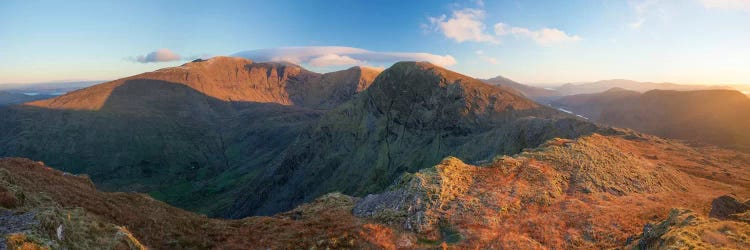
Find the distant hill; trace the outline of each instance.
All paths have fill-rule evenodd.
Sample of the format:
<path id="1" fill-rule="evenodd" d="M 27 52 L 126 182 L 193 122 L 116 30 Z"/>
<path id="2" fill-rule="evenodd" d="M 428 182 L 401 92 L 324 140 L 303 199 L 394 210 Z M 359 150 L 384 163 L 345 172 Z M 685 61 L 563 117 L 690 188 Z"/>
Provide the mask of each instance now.
<path id="1" fill-rule="evenodd" d="M 54 97 L 54 95 L 38 94 L 31 95 L 22 93 L 11 92 L 5 91 L 0 91 L 0 106 L 14 105 L 32 101 L 46 99 Z"/>
<path id="2" fill-rule="evenodd" d="M 745 131 L 750 131 L 750 99 L 745 95 L 735 90 L 704 90 L 688 91 L 654 90 L 641 94 L 620 90 L 612 90 L 597 94 L 592 94 L 568 96 L 552 102 L 553 106 L 563 108 L 588 117 L 595 121 L 615 126 L 635 129 L 640 131 L 670 138 L 686 139 L 695 142 L 707 143 L 746 150 L 750 150 L 750 135 Z"/>
<path id="3" fill-rule="evenodd" d="M 556 90 L 549 89 L 532 86 L 519 83 L 509 79 L 502 76 L 498 76 L 493 78 L 482 80 L 486 83 L 499 86 L 503 86 L 517 91 L 523 95 L 530 98 L 540 102 L 545 103 L 553 99 L 562 95 L 561 93 Z"/>
<path id="4" fill-rule="evenodd" d="M 29 83 L 8 83 L 0 84 L 0 91 L 6 91 L 18 93 L 29 93 L 49 95 L 60 95 L 75 90 L 95 85 L 106 81 L 62 81 L 58 82 L 51 82 Z"/>
<path id="5" fill-rule="evenodd" d="M 568 84 L 563 85 L 555 89 L 562 95 L 566 95 L 589 94 L 602 92 L 614 88 L 620 88 L 640 92 L 644 92 L 657 89 L 664 90 L 679 90 L 683 91 L 692 90 L 723 89 L 732 89 L 731 87 L 725 86 L 693 85 L 666 83 L 641 82 L 622 79 L 615 79 L 611 80 L 604 80 L 590 83 Z"/>
<path id="6" fill-rule="evenodd" d="M 625 99 L 632 98 L 641 94 L 641 93 L 616 87 L 601 93 L 591 94 L 581 94 L 561 97 L 555 100 L 550 102 L 552 106 L 565 109 L 595 121 L 599 120 L 601 116 L 602 108 L 613 105 L 619 105 L 619 103 Z"/>

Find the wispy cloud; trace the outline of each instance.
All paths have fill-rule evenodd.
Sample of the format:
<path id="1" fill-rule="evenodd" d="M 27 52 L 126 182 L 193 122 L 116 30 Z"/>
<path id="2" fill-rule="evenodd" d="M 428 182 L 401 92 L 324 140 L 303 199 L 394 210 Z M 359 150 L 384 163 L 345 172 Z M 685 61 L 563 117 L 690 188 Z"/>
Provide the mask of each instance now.
<path id="1" fill-rule="evenodd" d="M 243 57 L 258 61 L 286 61 L 299 64 L 306 64 L 317 67 L 344 66 L 367 65 L 376 65 L 384 63 L 392 63 L 398 61 L 427 61 L 440 66 L 451 66 L 456 64 L 456 60 L 451 55 L 436 55 L 428 53 L 414 52 L 383 52 L 371 51 L 359 48 L 338 46 L 310 46 L 306 47 L 282 47 L 243 51 L 234 54 L 234 56 Z"/>
<path id="2" fill-rule="evenodd" d="M 166 48 L 162 48 L 144 55 L 139 55 L 132 59 L 133 61 L 143 63 L 162 62 L 177 61 L 182 59 L 180 55 Z"/>
<path id="3" fill-rule="evenodd" d="M 494 65 L 498 63 L 497 59 L 489 56 L 484 53 L 484 51 L 480 50 L 476 50 L 475 53 L 481 60 Z"/>
<path id="4" fill-rule="evenodd" d="M 550 45 L 560 43 L 565 43 L 578 41 L 582 39 L 580 36 L 568 34 L 560 29 L 552 28 L 544 28 L 536 30 L 522 27 L 514 27 L 501 22 L 494 25 L 494 34 L 488 33 L 484 24 L 485 14 L 484 10 L 478 9 L 467 8 L 453 11 L 450 17 L 443 15 L 439 17 L 428 17 L 430 25 L 424 26 L 440 32 L 446 37 L 460 43 L 469 41 L 472 42 L 482 42 L 494 44 L 499 44 L 502 36 L 512 35 L 529 38 L 541 45 Z"/>
<path id="5" fill-rule="evenodd" d="M 633 19 L 626 25 L 633 30 L 639 30 L 647 24 L 651 25 L 655 23 L 654 21 L 658 21 L 662 23 L 669 23 L 679 12 L 678 6 L 688 1 L 649 0 L 628 0 L 627 2 L 632 11 Z"/>
<path id="6" fill-rule="evenodd" d="M 750 11 L 750 1 L 746 0 L 700 0 L 703 6 L 708 9 L 716 9 L 737 10 Z"/>
<path id="7" fill-rule="evenodd" d="M 527 28 L 510 26 L 504 23 L 498 23 L 494 26 L 495 32 L 498 36 L 510 35 L 510 34 L 531 39 L 535 41 L 537 44 L 546 46 L 559 43 L 564 43 L 575 42 L 581 40 L 581 37 L 576 35 L 570 35 L 561 30 L 553 28 L 544 28 L 537 30 L 531 30 Z"/>
<path id="8" fill-rule="evenodd" d="M 633 29 L 640 29 L 647 19 L 648 15 L 657 4 L 658 4 L 659 0 L 628 0 L 628 3 L 632 9 L 635 15 L 635 20 L 629 23 L 628 26 Z"/>
<path id="9" fill-rule="evenodd" d="M 439 17 L 429 17 L 428 19 L 433 28 L 440 32 L 446 37 L 454 40 L 460 43 L 468 41 L 475 42 L 480 42 L 499 43 L 499 40 L 490 34 L 486 32 L 486 27 L 482 20 L 484 19 L 486 13 L 482 10 L 469 8 L 459 10 L 455 10 L 450 17 L 443 15 Z"/>

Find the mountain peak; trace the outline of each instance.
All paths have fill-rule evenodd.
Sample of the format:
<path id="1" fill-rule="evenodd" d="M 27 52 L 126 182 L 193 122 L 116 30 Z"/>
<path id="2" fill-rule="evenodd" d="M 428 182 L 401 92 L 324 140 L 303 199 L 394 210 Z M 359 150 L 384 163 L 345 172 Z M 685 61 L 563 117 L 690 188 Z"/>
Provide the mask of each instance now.
<path id="1" fill-rule="evenodd" d="M 427 62 L 399 62 L 382 72 L 367 92 L 379 110 L 398 110 L 399 114 L 407 115 L 411 113 L 415 107 L 421 107 L 432 112 L 441 112 L 444 119 L 454 115 L 483 117 L 487 118 L 504 113 L 509 110 L 525 110 L 539 107 L 539 105 L 528 99 L 505 89 L 484 83 L 474 78 L 451 71 Z"/>
<path id="2" fill-rule="evenodd" d="M 115 91 L 125 85 L 138 85 L 138 88 L 154 88 L 156 82 L 186 86 L 209 97 L 223 101 L 265 103 L 274 103 L 284 105 L 295 105 L 327 109 L 350 99 L 352 95 L 365 90 L 381 71 L 367 67 L 354 67 L 346 70 L 322 74 L 309 71 L 296 64 L 284 62 L 256 62 L 244 58 L 219 56 L 204 60 L 195 60 L 176 67 L 171 67 L 120 79 L 72 92 L 56 98 L 28 103 L 26 105 L 55 109 L 92 110 L 100 110 Z"/>

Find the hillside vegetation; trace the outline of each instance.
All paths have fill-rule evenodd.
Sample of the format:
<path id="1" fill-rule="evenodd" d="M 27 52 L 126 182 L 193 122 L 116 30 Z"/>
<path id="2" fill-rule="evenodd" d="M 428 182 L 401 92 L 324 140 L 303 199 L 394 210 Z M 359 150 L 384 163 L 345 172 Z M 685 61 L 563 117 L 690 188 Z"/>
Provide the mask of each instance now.
<path id="1" fill-rule="evenodd" d="M 443 245 L 452 248 L 607 248 L 632 246 L 643 240 L 647 246 L 678 247 L 687 245 L 737 247 L 747 246 L 750 229 L 742 220 L 744 211 L 725 220 L 703 219 L 718 209 L 714 198 L 729 193 L 750 198 L 750 155 L 716 148 L 695 148 L 673 141 L 622 131 L 621 135 L 606 136 L 595 134 L 574 140 L 553 139 L 536 148 L 511 156 L 501 156 L 489 163 L 476 166 L 450 156 L 433 167 L 403 176 L 384 192 L 358 198 L 335 193 L 324 195 L 291 210 L 268 217 L 252 217 L 236 220 L 213 219 L 175 208 L 142 194 L 98 192 L 86 176 L 74 176 L 26 159 L 10 158 L 0 160 L 2 206 L 0 220 L 31 221 L 31 226 L 9 232 L 3 237 L 11 244 L 97 248 L 137 249 L 143 246 L 152 248 L 237 249 L 294 248 L 434 248 Z M 61 224 L 64 237 L 57 238 L 57 229 Z M 644 228 L 654 228 L 653 232 L 643 236 Z M 672 208 L 688 209 L 693 212 L 684 212 Z"/>

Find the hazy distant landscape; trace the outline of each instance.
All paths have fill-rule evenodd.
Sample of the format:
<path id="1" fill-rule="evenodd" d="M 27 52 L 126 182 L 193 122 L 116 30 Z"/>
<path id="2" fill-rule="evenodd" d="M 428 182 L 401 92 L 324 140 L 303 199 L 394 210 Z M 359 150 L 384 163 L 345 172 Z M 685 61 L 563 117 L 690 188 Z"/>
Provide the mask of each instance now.
<path id="1" fill-rule="evenodd" d="M 750 249 L 750 60 L 750 30 L 740 24 L 750 22 L 750 4 L 740 0 L 648 1 L 523 1 L 351 2 L 305 1 L 126 2 L 104 1 L 33 2 L 12 0 L 0 2 L 0 181 L 0 249 Z"/>

